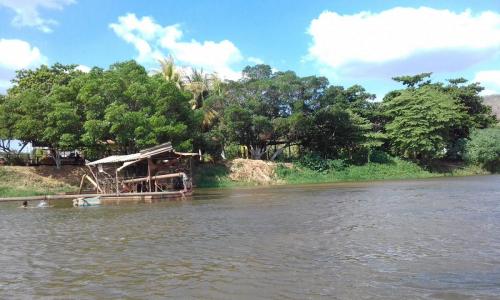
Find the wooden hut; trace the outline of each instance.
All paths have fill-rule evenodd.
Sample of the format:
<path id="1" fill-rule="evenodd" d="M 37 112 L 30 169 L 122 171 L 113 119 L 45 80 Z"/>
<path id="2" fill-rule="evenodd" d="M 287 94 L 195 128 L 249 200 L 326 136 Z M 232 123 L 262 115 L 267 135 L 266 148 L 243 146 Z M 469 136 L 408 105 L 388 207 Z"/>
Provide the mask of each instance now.
<path id="1" fill-rule="evenodd" d="M 85 163 L 90 173 L 82 177 L 80 188 L 81 193 L 85 181 L 89 182 L 97 195 L 101 195 L 98 202 L 139 201 L 149 202 L 166 198 L 184 197 L 192 193 L 192 159 L 198 153 L 184 153 L 175 151 L 170 143 L 166 143 L 151 148 L 145 149 L 137 153 L 126 155 L 114 155 L 91 162 Z"/>

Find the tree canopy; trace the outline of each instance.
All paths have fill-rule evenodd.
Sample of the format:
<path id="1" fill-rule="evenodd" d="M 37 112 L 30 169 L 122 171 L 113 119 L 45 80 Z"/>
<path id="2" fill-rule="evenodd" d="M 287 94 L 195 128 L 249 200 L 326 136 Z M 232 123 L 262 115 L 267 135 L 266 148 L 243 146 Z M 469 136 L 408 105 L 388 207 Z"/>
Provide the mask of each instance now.
<path id="1" fill-rule="evenodd" d="M 247 66 L 242 71 L 242 77 L 235 81 L 223 81 L 215 75 L 197 69 L 185 75 L 178 71 L 172 58 L 160 61 L 161 72 L 151 74 L 134 60 L 113 64 L 107 70 L 95 67 L 86 73 L 77 70 L 75 65 L 56 64 L 31 70 L 18 70 L 8 93 L 0 98 L 0 140 L 15 140 L 48 147 L 56 154 L 62 150 L 80 149 L 89 160 L 113 153 L 129 153 L 160 143 L 171 141 L 176 149 L 188 151 L 201 151 L 216 159 L 224 157 L 224 148 L 244 147 L 254 159 L 268 158 L 273 160 L 279 158 L 285 148 L 293 145 L 303 153 L 310 153 L 325 158 L 370 161 L 370 154 L 377 149 L 410 159 L 424 161 L 444 158 L 461 159 L 471 132 L 496 125 L 496 120 L 480 95 L 483 88 L 462 78 L 451 79 L 446 83 L 435 83 L 430 80 L 431 73 L 394 77 L 405 87 L 390 92 L 380 101 L 375 101 L 375 96 L 359 85 L 348 87 L 330 84 L 326 77 L 316 76 L 301 77 L 292 71 L 275 71 L 268 65 Z M 2 142 L 3 151 L 9 151 L 8 144 Z"/>

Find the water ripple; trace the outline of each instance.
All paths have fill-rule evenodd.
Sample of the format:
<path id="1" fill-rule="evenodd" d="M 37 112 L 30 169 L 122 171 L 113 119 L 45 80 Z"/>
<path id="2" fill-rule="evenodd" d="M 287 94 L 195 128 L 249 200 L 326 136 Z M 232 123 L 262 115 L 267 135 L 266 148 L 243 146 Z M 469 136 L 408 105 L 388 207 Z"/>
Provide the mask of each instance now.
<path id="1" fill-rule="evenodd" d="M 0 299 L 44 298 L 51 299 L 136 299 L 140 298 L 255 299 L 493 299 L 500 294 L 500 191 L 500 176 L 357 184 L 286 187 L 198 192 L 192 201 L 146 205 L 130 205 L 89 208 L 18 209 L 13 203 L 0 206 Z"/>

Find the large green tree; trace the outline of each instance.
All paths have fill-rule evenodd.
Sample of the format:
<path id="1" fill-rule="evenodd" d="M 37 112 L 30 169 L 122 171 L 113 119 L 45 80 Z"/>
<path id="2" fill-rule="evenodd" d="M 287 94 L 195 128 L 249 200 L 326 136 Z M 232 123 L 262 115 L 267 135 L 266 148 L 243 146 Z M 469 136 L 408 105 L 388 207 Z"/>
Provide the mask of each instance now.
<path id="1" fill-rule="evenodd" d="M 451 141 L 450 130 L 455 127 L 460 127 L 466 119 L 467 115 L 462 104 L 457 102 L 451 95 L 447 94 L 440 89 L 430 85 L 424 85 L 418 88 L 410 88 L 399 92 L 397 96 L 390 98 L 386 98 L 383 104 L 383 108 L 390 121 L 386 126 L 387 135 L 390 141 L 392 151 L 396 154 L 413 159 L 421 159 L 426 160 L 440 158 L 444 156 Z"/>

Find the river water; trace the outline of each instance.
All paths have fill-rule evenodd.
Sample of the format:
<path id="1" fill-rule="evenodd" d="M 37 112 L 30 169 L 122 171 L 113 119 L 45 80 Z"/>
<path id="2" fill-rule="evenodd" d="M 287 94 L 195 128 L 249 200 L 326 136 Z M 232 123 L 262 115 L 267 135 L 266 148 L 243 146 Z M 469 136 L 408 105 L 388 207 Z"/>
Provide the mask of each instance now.
<path id="1" fill-rule="evenodd" d="M 49 299 L 163 299 L 167 298 L 210 299 L 500 299 L 500 176 L 476 177 L 407 181 L 221 190 L 199 190 L 192 201 L 84 208 L 59 207 L 40 209 L 20 209 L 17 204 L 0 204 L 0 299 L 44 298 Z"/>

